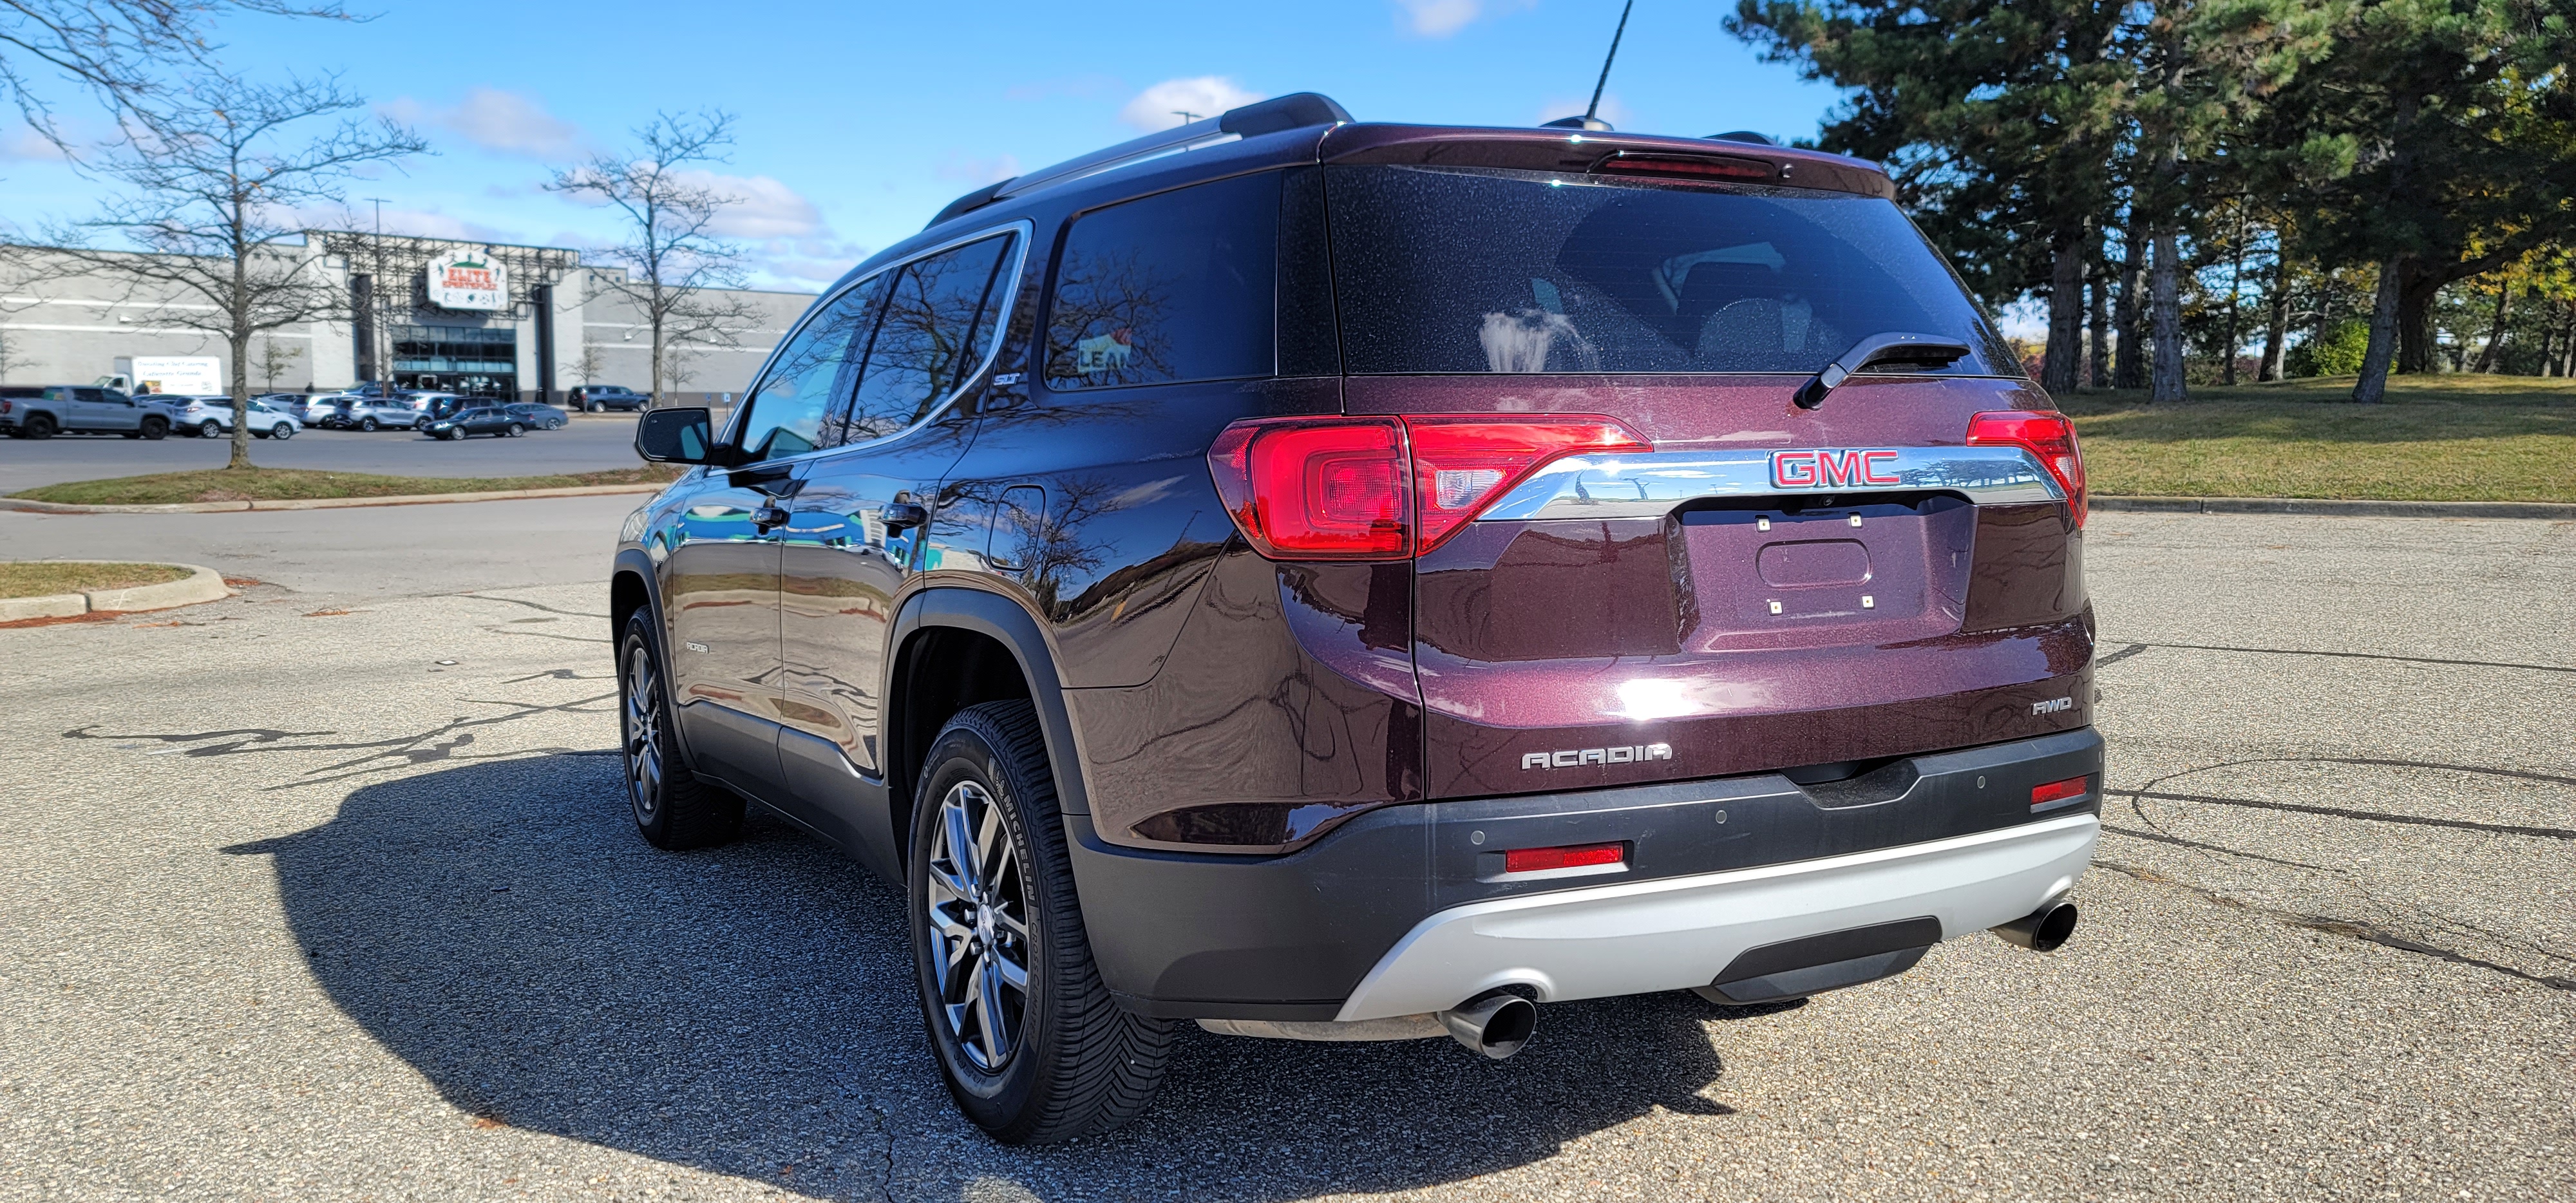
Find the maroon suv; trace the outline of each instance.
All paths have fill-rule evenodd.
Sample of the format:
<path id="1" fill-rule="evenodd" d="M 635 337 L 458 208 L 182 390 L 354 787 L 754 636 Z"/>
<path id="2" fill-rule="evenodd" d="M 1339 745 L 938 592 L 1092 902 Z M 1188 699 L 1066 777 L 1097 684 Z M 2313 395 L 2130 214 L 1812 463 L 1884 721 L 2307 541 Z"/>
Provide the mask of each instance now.
<path id="1" fill-rule="evenodd" d="M 1540 1003 L 1687 988 L 1722 1006 L 1793 999 L 1906 971 L 1935 943 L 1986 929 L 2042 951 L 2065 939 L 2097 832 L 2103 743 L 2091 727 L 2093 626 L 2080 571 L 2085 481 L 2071 426 L 2024 374 L 1871 163 L 1749 141 L 1356 123 L 1322 96 L 1273 99 L 974 192 L 831 288 L 775 352 L 722 430 L 701 409 L 648 412 L 636 440 L 647 458 L 700 465 L 627 521 L 611 585 L 634 819 L 663 848 L 721 843 L 756 801 L 904 889 L 929 1040 L 963 1111 L 1003 1141 L 1057 1140 L 1121 1121 L 1147 1106 L 1179 1020 L 1234 1035 L 1326 1041 L 1449 1035 L 1498 1058 L 1530 1038 Z"/>

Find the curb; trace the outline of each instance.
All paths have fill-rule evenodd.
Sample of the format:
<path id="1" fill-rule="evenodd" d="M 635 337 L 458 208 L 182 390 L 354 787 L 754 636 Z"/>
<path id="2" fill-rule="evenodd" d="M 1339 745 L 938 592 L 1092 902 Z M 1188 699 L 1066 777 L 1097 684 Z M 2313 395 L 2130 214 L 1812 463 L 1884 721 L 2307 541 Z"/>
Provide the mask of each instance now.
<path id="1" fill-rule="evenodd" d="M 191 575 L 175 581 L 126 588 L 0 600 L 0 624 L 36 619 L 75 617 L 94 612 L 135 612 L 160 610 L 218 600 L 231 595 L 218 572 L 198 565 L 173 565 L 189 569 Z M 79 563 L 85 561 L 51 561 L 61 563 Z"/>
<path id="2" fill-rule="evenodd" d="M 2091 510 L 2136 512 L 2432 518 L 2576 519 L 2576 504 L 2527 502 L 2354 500 L 2278 498 L 2207 498 L 2160 496 L 2095 497 L 2088 499 Z"/>
<path id="3" fill-rule="evenodd" d="M 53 514 L 157 514 L 326 509 L 534 499 L 661 492 L 669 482 L 645 484 L 586 486 L 485 492 L 314 499 L 292 499 L 141 505 L 82 505 L 0 497 L 0 509 Z"/>

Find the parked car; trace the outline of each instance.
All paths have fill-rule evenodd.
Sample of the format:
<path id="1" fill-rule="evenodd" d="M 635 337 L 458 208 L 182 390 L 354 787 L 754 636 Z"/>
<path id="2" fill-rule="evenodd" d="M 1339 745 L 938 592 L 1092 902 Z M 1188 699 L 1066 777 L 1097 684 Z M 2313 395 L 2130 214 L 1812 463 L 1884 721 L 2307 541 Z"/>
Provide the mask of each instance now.
<path id="1" fill-rule="evenodd" d="M 416 391 L 403 394 L 402 402 L 423 415 L 425 419 L 441 416 L 471 399 L 450 392 L 436 391 Z"/>
<path id="2" fill-rule="evenodd" d="M 645 840 L 674 849 L 731 838 L 749 801 L 790 816 L 902 889 L 927 1041 L 960 1109 L 1004 1142 L 1068 1139 L 1141 1111 L 1185 1021 L 1230 1036 L 1316 1040 L 1451 1037 L 1488 1058 L 1511 1055 L 1554 1002 L 1688 989 L 1723 1007 L 1791 1000 L 1908 971 L 1936 944 L 1984 930 L 2041 952 L 2067 939 L 2099 827 L 2104 742 L 2092 728 L 2094 623 L 2081 572 L 2087 482 L 2072 428 L 1903 212 L 1879 166 L 1819 151 L 1673 136 L 1360 124 L 1322 96 L 1263 101 L 971 193 L 825 291 L 772 354 L 722 428 L 699 408 L 647 411 L 635 440 L 647 460 L 700 465 L 626 520 L 610 585 L 631 816 Z"/>
<path id="3" fill-rule="evenodd" d="M 258 402 L 296 418 L 299 423 L 305 426 L 317 425 L 315 408 L 327 409 L 329 399 L 335 394 L 287 392 L 264 394 L 256 398 Z"/>
<path id="4" fill-rule="evenodd" d="M 326 424 L 335 429 L 352 429 L 371 432 L 384 429 L 417 429 L 425 420 L 425 415 L 399 398 L 346 394 L 333 400 L 331 413 Z"/>
<path id="5" fill-rule="evenodd" d="M 486 434 L 505 437 L 517 437 L 538 425 L 538 419 L 530 415 L 516 412 L 514 406 L 486 402 L 467 405 L 442 418 L 427 423 L 422 429 L 433 437 L 449 440 L 461 439 L 471 435 Z"/>
<path id="6" fill-rule="evenodd" d="M 596 412 L 612 409 L 630 411 L 642 410 L 650 405 L 650 396 L 619 385 L 584 385 L 567 390 L 567 406 L 582 412 Z"/>
<path id="7" fill-rule="evenodd" d="M 55 385 L 39 386 L 0 386 L 0 433 L 12 438 L 47 439 L 58 433 L 117 433 L 129 438 L 159 440 L 171 429 L 172 419 L 153 397 L 135 398 L 120 391 L 94 386 Z"/>
<path id="8" fill-rule="evenodd" d="M 213 438 L 227 436 L 233 427 L 233 400 L 225 396 L 171 396 L 161 400 L 178 428 L 201 437 Z M 248 404 L 246 422 L 253 436 L 283 441 L 292 438 L 304 424 L 292 414 L 263 400 L 253 400 Z"/>

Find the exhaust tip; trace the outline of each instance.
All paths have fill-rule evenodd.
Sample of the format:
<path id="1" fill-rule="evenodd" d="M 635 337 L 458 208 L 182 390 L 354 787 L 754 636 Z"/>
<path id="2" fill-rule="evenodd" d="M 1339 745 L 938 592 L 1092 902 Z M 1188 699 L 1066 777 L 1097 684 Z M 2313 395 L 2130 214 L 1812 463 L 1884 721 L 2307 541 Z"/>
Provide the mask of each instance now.
<path id="1" fill-rule="evenodd" d="M 1455 1040 L 1490 1060 L 1508 1059 L 1523 1048 L 1534 1033 L 1537 1014 L 1534 1004 L 1516 994 L 1498 993 L 1475 1000 L 1456 1009 L 1439 1013 L 1438 1018 Z"/>
<path id="2" fill-rule="evenodd" d="M 2071 903 L 2059 901 L 2045 905 L 2030 915 L 1990 929 L 1999 937 L 2017 946 L 2039 952 L 2051 952 L 2062 946 L 2075 930 L 2079 916 L 2078 909 Z"/>

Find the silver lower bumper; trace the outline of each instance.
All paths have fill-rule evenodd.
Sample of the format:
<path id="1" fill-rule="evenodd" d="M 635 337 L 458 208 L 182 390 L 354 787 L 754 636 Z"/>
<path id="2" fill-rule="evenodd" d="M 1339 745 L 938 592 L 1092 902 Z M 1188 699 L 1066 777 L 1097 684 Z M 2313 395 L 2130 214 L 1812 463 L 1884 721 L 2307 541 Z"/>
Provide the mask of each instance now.
<path id="1" fill-rule="evenodd" d="M 1524 985 L 1549 1002 L 1706 986 L 1747 948 L 1926 915 L 1938 917 L 1946 940 L 2022 917 L 2070 888 L 2087 867 L 2100 830 L 2097 815 L 2077 814 L 1964 837 L 1832 858 L 1705 875 L 1615 884 L 1470 904 L 1433 914 L 1420 922 L 1370 970 L 1335 1018 L 1341 1022 L 1394 1018 L 1444 1010 L 1499 986 Z"/>

